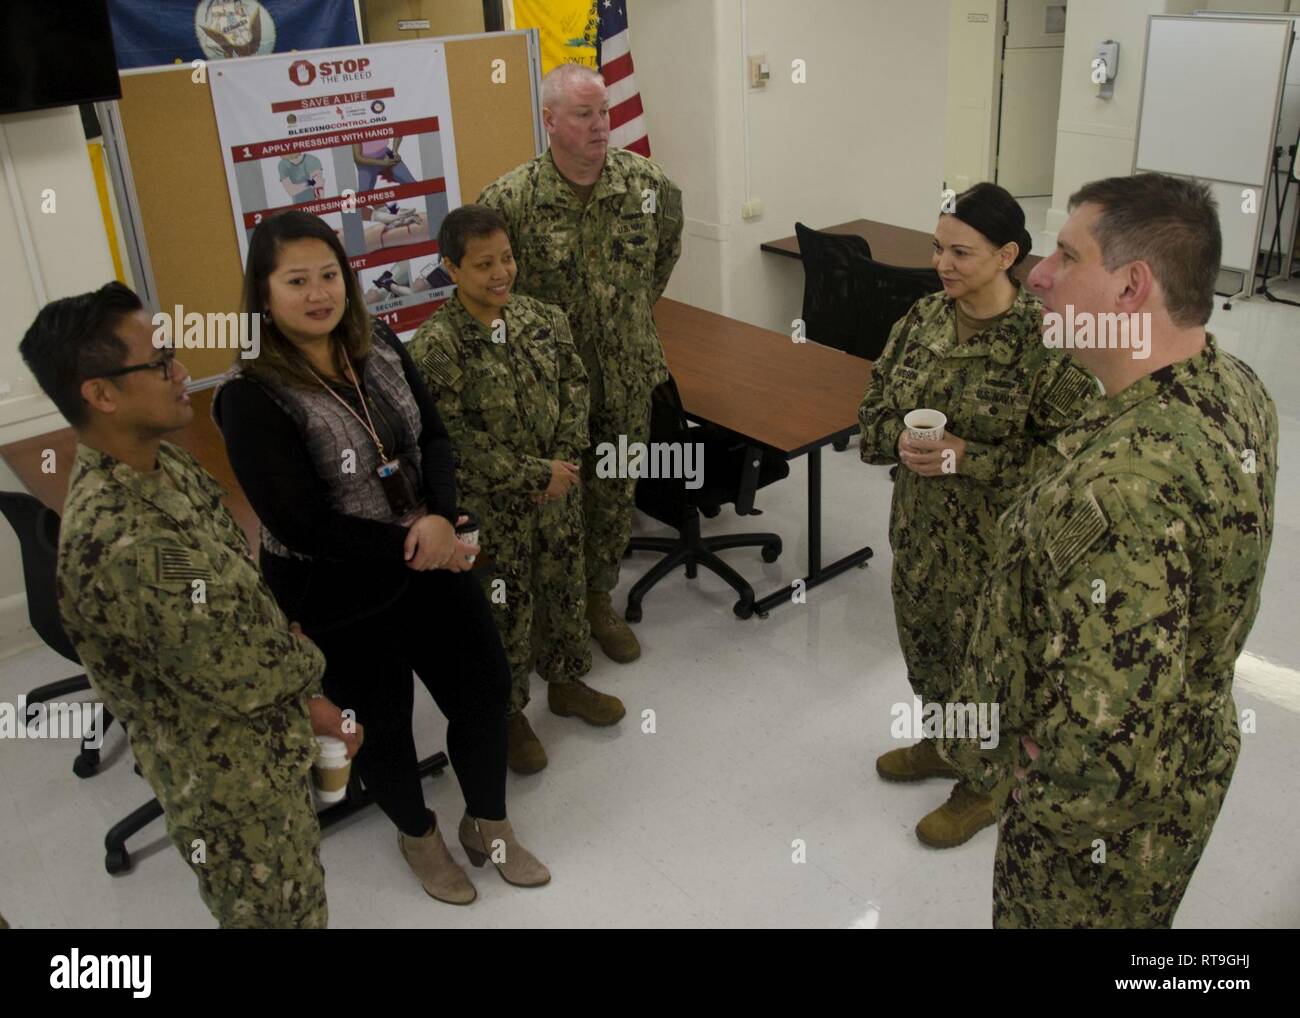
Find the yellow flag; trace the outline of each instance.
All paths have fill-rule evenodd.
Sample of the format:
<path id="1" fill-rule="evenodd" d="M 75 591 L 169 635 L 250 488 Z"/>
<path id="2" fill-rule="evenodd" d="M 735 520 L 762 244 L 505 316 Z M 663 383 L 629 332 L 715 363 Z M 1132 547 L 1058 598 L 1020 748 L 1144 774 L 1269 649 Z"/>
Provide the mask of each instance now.
<path id="1" fill-rule="evenodd" d="M 561 63 L 578 63 L 596 70 L 597 15 L 596 6 L 597 0 L 512 0 L 514 29 L 538 28 L 543 76 Z"/>

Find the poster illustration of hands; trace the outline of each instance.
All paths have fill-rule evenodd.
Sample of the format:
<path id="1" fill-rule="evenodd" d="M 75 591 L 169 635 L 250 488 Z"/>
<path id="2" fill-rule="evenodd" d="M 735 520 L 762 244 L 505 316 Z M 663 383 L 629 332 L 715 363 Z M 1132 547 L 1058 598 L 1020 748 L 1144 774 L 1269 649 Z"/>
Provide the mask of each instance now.
<path id="1" fill-rule="evenodd" d="M 322 217 L 339 236 L 359 279 L 368 309 L 401 335 L 414 331 L 451 293 L 453 286 L 442 267 L 435 238 L 444 216 L 461 203 L 444 48 L 442 43 L 415 41 L 296 52 L 223 62 L 210 73 L 211 90 L 241 254 L 246 261 L 250 232 L 266 217 L 293 207 Z"/>

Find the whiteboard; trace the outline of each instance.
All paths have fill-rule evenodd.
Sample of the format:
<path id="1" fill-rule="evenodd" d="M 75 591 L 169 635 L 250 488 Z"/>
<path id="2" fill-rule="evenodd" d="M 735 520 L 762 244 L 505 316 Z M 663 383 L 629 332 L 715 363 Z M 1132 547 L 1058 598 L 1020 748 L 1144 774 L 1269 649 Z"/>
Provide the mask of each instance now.
<path id="1" fill-rule="evenodd" d="M 1136 169 L 1264 187 L 1278 116 L 1278 103 L 1290 44 L 1291 24 L 1285 21 L 1225 20 L 1191 17 L 1154 16 L 1150 18 L 1138 130 Z"/>
<path id="2" fill-rule="evenodd" d="M 1280 114 L 1275 144 L 1281 145 L 1284 151 L 1279 164 L 1280 175 L 1277 186 L 1285 187 L 1288 179 L 1282 175 L 1289 171 L 1300 174 L 1300 154 L 1292 156 L 1288 151 L 1300 135 L 1300 52 L 1296 52 L 1293 35 L 1292 50 L 1286 73 Z M 1300 28 L 1300 13 L 1278 13 L 1256 14 L 1197 10 L 1194 16 L 1235 19 L 1288 19 L 1294 31 Z M 1295 194 L 1288 194 L 1288 199 L 1284 207 L 1282 229 L 1284 259 L 1296 230 L 1297 201 Z M 1276 220 L 1274 199 L 1270 198 L 1262 209 L 1263 221 L 1260 242 L 1260 250 L 1268 250 L 1272 242 Z"/>

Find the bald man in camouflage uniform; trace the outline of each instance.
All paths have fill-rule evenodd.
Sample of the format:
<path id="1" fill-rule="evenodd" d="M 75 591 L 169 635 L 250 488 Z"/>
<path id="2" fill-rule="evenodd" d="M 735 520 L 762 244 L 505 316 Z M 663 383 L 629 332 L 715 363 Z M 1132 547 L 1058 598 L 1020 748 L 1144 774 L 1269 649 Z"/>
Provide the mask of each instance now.
<path id="1" fill-rule="evenodd" d="M 481 551 L 489 561 L 481 571 L 510 663 L 513 681 L 508 718 L 509 764 L 518 773 L 533 773 L 547 766 L 546 753 L 523 712 L 530 700 L 529 682 L 534 663 L 531 634 L 535 615 L 546 619 L 535 665 L 547 684 L 551 712 L 604 727 L 618 722 L 626 712 L 618 698 L 598 692 L 580 680 L 591 670 L 590 628 L 586 617 L 582 506 L 579 491 L 548 497 L 555 462 L 576 464 L 587 445 L 588 394 L 585 369 L 575 349 L 564 313 L 556 306 L 508 292 L 513 272 L 510 243 L 497 212 L 472 204 L 453 211 L 443 222 L 439 237 L 445 265 L 458 284 L 457 292 L 418 330 L 410 345 L 411 355 L 433 395 L 454 444 L 461 504 L 479 519 Z M 495 271 L 505 290 L 499 307 L 480 303 L 494 298 L 485 284 Z"/>
<path id="2" fill-rule="evenodd" d="M 543 118 L 551 144 L 549 151 L 505 174 L 484 190 L 478 202 L 496 209 L 505 217 L 518 265 L 517 292 L 559 305 L 567 316 L 590 382 L 590 443 L 582 458 L 588 612 L 593 634 L 607 655 L 619 662 L 633 661 L 641 652 L 636 637 L 612 608 L 610 593 L 617 584 L 621 559 L 630 538 L 636 479 L 596 477 L 596 466 L 603 443 L 617 444 L 621 434 L 629 444 L 648 441 L 651 391 L 669 376 L 652 314 L 680 254 L 683 221 L 680 189 L 653 162 L 625 149 L 609 149 L 608 99 L 598 74 L 576 65 L 562 65 L 549 72 L 543 84 Z"/>
<path id="3" fill-rule="evenodd" d="M 96 692 L 126 729 L 136 761 L 163 807 L 169 836 L 197 877 L 202 898 L 222 927 L 324 927 L 328 917 L 308 773 L 317 750 L 313 732 L 344 735 L 340 711 L 318 695 L 325 660 L 315 645 L 291 628 L 253 562 L 245 535 L 223 505 L 221 488 L 190 454 L 159 438 L 191 421 L 183 365 L 152 345 L 150 319 L 127 288 L 113 285 L 45 307 L 23 340 L 22 353 L 42 386 L 77 429 L 79 438 L 60 532 L 57 583 L 62 620 Z M 334 728 L 318 724 L 317 712 L 333 714 Z"/>
<path id="4" fill-rule="evenodd" d="M 861 458 L 867 463 L 897 463 L 904 415 L 916 408 L 940 409 L 948 418 L 947 432 L 965 439 L 964 457 L 951 473 L 925 477 L 901 466 L 894 485 L 889 543 L 893 552 L 892 593 L 898 634 L 913 692 L 926 703 L 954 703 L 953 689 L 970 630 L 972 604 L 990 568 L 997 518 L 1035 468 L 1031 463 L 1054 433 L 1078 416 L 1079 408 L 1096 393 L 1096 379 L 1041 343 L 1041 303 L 1022 287 L 1010 309 L 990 328 L 959 340 L 956 301 L 940 293 L 920 299 L 893 329 L 860 408 Z M 948 802 L 923 818 L 916 828 L 919 839 L 934 848 L 954 847 L 994 821 L 997 805 L 959 780 Z M 959 777 L 927 739 L 916 745 L 891 751 L 880 758 L 876 769 L 885 780 L 910 781 L 928 777 Z"/>
<path id="5" fill-rule="evenodd" d="M 1204 185 L 1153 174 L 1090 183 L 1071 199 L 1072 215 L 1060 233 L 1058 253 L 1037 267 L 1029 280 L 1052 310 L 1151 312 L 1150 349 L 1145 360 L 1122 348 L 1074 350 L 1103 382 L 1108 392 L 1054 442 L 1063 465 L 1039 480 L 1006 516 L 996 563 L 980 606 L 963 679 L 967 696 L 1002 703 L 1002 743 L 993 751 L 962 742 L 944 747 L 952 760 L 1004 799 L 994 873 L 993 918 L 997 927 L 1168 927 L 1171 923 L 1220 810 L 1241 746 L 1231 688 L 1235 667 L 1257 612 L 1272 532 L 1278 425 L 1275 408 L 1253 370 L 1221 349 L 1206 331 L 1220 255 L 1220 232 L 1213 201 Z"/>

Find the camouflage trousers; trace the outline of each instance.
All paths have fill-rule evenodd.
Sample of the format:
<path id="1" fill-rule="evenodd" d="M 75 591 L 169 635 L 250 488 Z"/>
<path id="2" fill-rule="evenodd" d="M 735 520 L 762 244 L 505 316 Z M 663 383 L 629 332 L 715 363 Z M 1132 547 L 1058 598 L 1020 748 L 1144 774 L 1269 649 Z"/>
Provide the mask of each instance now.
<path id="1" fill-rule="evenodd" d="M 571 492 L 567 498 L 534 506 L 529 499 L 513 498 L 497 503 L 508 508 L 486 508 L 467 498 L 464 502 L 480 519 L 480 540 L 484 555 L 491 560 L 475 572 L 482 582 L 510 664 L 512 683 L 509 708 L 511 713 L 523 710 L 530 700 L 529 682 L 533 661 L 532 631 L 540 633 L 535 666 L 544 680 L 555 683 L 573 682 L 588 672 L 592 666 L 591 639 L 586 610 L 586 579 L 583 566 L 583 519 L 579 493 Z"/>
<path id="2" fill-rule="evenodd" d="M 227 827 L 208 831 L 167 824 L 169 837 L 198 879 L 200 895 L 221 928 L 277 928 L 326 929 L 328 917 L 324 877 L 319 855 L 320 831 L 311 796 L 309 778 L 304 774 L 301 792 L 283 797 L 260 812 Z"/>
<path id="3" fill-rule="evenodd" d="M 636 482 L 635 478 L 596 476 L 596 467 L 600 457 L 600 446 L 606 442 L 618 449 L 620 435 L 626 436 L 627 445 L 649 441 L 650 397 L 649 393 L 633 407 L 591 409 L 589 420 L 590 445 L 583 453 L 581 467 L 583 520 L 585 528 L 585 563 L 588 590 L 611 593 L 617 585 L 622 558 L 630 540 Z"/>
<path id="4" fill-rule="evenodd" d="M 950 591 L 945 584 L 919 585 L 920 590 L 907 583 L 897 556 L 894 560 L 892 583 L 893 603 L 899 640 L 913 692 L 926 703 L 949 701 L 953 696 L 973 621 L 974 597 Z"/>
<path id="5" fill-rule="evenodd" d="M 998 928 L 1169 928 L 1210 835 L 1213 819 L 1196 830 L 1185 830 L 1175 818 L 1141 825 L 1101 839 L 1102 845 L 1074 849 L 1061 846 L 1048 831 L 1033 823 L 1013 800 L 1001 811 L 993 879 L 993 927 Z"/>

